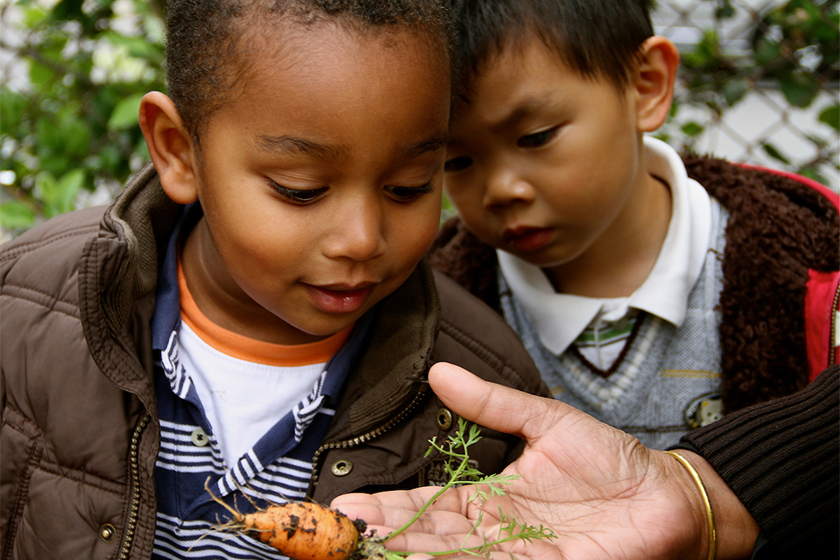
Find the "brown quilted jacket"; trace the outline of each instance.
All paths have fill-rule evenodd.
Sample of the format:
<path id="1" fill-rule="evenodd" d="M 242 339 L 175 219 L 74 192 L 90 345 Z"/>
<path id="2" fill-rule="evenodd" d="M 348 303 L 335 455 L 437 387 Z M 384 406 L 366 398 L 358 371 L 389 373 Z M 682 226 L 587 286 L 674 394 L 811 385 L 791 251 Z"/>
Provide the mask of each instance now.
<path id="1" fill-rule="evenodd" d="M 0 560 L 138 559 L 151 557 L 155 526 L 155 485 L 153 476 L 160 436 L 152 374 L 153 368 L 149 325 L 154 303 L 158 256 L 180 209 L 165 196 L 151 166 L 136 176 L 110 208 L 89 209 L 58 217 L 6 244 L 0 253 L 0 399 L 4 419 L 0 431 Z M 434 482 L 440 466 L 435 456 L 424 457 L 431 436 L 445 437 L 458 423 L 427 388 L 426 375 L 429 365 L 442 360 L 460 364 L 486 379 L 534 393 L 549 395 L 532 361 L 504 321 L 475 298 L 422 262 L 404 285 L 384 301 L 369 347 L 352 375 L 316 463 L 317 482 L 310 487 L 309 496 L 325 504 L 339 494 L 362 489 L 370 491 Z M 522 444 L 512 436 L 486 431 L 485 438 L 470 450 L 483 472 L 497 472 L 518 455 Z M 332 475 L 331 464 L 348 459 L 356 466 L 347 476 Z"/>

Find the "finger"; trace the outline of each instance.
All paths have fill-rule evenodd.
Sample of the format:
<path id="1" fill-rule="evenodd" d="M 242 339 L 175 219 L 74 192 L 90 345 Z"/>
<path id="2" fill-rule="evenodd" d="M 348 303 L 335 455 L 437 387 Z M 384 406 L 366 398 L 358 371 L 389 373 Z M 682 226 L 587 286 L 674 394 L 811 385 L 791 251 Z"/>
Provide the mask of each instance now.
<path id="1" fill-rule="evenodd" d="M 355 508 L 365 506 L 381 506 L 383 510 L 388 509 L 412 511 L 416 513 L 440 491 L 440 487 L 429 486 L 406 490 L 398 490 L 381 492 L 374 494 L 354 493 L 338 496 L 331 502 L 331 507 L 338 509 L 347 508 Z M 435 499 L 432 509 L 460 512 L 466 511 L 468 496 L 458 489 L 454 489 Z"/>
<path id="2" fill-rule="evenodd" d="M 432 535 L 421 533 L 407 532 L 399 535 L 386 543 L 386 548 L 393 551 L 416 553 L 438 553 L 463 550 L 473 548 L 481 548 L 486 542 L 485 537 L 475 532 L 464 532 L 448 535 Z"/>
<path id="3" fill-rule="evenodd" d="M 335 509 L 337 508 L 342 504 L 369 504 L 380 505 L 382 502 L 378 494 L 354 493 L 337 496 L 332 502 L 330 506 Z"/>
<path id="4" fill-rule="evenodd" d="M 552 399 L 532 395 L 483 380 L 464 369 L 449 363 L 439 362 L 432 366 L 429 373 L 429 381 L 436 395 L 450 408 L 462 417 L 489 428 L 523 437 L 531 443 L 537 440 L 552 427 L 559 422 L 562 416 L 574 410 L 570 407 Z"/>
<path id="5" fill-rule="evenodd" d="M 491 560 L 532 560 L 532 558 L 508 552 L 489 552 L 479 557 Z M 422 553 L 416 553 L 408 556 L 405 560 L 436 560 L 441 557 Z M 453 556 L 449 555 L 445 556 L 446 560 L 476 560 L 476 554 L 463 554 L 465 555 Z"/>
<path id="6" fill-rule="evenodd" d="M 470 495 L 466 489 L 451 489 L 435 499 L 435 494 L 439 491 L 440 487 L 425 487 L 407 491 L 392 491 L 373 494 L 349 494 L 337 497 L 331 502 L 331 507 L 340 511 L 352 519 L 363 519 L 370 528 L 375 528 L 380 535 L 386 534 L 412 521 L 425 504 L 432 502 L 424 514 L 414 521 L 410 528 L 411 532 L 431 534 L 444 534 L 469 531 L 473 523 L 467 516 L 467 509 Z"/>
<path id="7" fill-rule="evenodd" d="M 362 519 L 370 529 L 376 528 L 378 534 L 386 534 L 407 523 L 417 514 L 417 508 L 382 505 L 375 495 L 357 494 L 350 495 L 340 496 L 334 499 L 330 507 L 339 511 L 351 519 Z"/>
<path id="8" fill-rule="evenodd" d="M 528 542 L 518 541 L 485 547 L 490 542 L 499 536 L 492 533 L 485 533 L 481 535 L 473 533 L 469 535 L 448 536 L 440 538 L 423 537 L 418 541 L 414 542 L 409 539 L 398 544 L 407 544 L 407 548 L 401 548 L 390 542 L 385 546 L 392 551 L 409 552 L 413 553 L 406 560 L 430 560 L 443 557 L 447 560 L 475 560 L 481 558 L 492 560 L 560 560 L 568 557 L 561 555 L 559 548 L 550 543 L 536 540 Z M 453 553 L 443 556 L 439 555 L 446 552 Z"/>

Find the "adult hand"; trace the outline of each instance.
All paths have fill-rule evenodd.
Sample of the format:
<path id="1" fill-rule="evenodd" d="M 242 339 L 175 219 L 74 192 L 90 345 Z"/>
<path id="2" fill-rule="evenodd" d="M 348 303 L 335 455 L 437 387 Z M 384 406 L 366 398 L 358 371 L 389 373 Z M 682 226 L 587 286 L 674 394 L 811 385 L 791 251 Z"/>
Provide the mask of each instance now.
<path id="1" fill-rule="evenodd" d="M 504 471 L 521 477 L 506 487 L 506 495 L 481 504 L 470 500 L 475 491 L 469 487 L 454 488 L 441 497 L 411 528 L 387 543 L 394 550 L 430 552 L 457 549 L 466 543 L 478 543 L 499 534 L 499 510 L 526 523 L 551 528 L 558 536 L 552 540 L 519 541 L 497 546 L 492 557 L 538 560 L 671 559 L 707 559 L 710 542 L 705 510 L 698 488 L 686 470 L 673 457 L 644 447 L 638 440 L 558 401 L 538 397 L 484 381 L 454 365 L 439 362 L 429 373 L 430 385 L 441 400 L 462 417 L 492 429 L 519 435 L 528 443 L 521 457 Z M 707 462 L 694 453 L 679 451 L 696 467 L 709 492 L 718 530 L 718 559 L 749 557 L 759 529 L 752 517 Z M 331 504 L 351 517 L 363 519 L 382 536 L 408 521 L 438 488 L 431 487 L 413 490 L 339 496 Z"/>

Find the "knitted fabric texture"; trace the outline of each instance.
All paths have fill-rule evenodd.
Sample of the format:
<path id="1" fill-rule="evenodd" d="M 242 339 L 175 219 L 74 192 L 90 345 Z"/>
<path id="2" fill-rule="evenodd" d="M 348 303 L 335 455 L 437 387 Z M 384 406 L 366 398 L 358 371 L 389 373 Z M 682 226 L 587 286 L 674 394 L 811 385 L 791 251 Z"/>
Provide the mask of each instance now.
<path id="1" fill-rule="evenodd" d="M 693 404 L 705 398 L 721 397 L 719 334 L 720 314 L 716 307 L 717 297 L 721 289 L 721 265 L 719 257 L 725 244 L 724 229 L 728 216 L 717 201 L 712 200 L 712 237 L 703 268 L 689 295 L 683 323 L 678 327 L 656 316 L 641 312 L 639 327 L 610 372 L 599 371 L 574 351 L 567 351 L 557 357 L 541 343 L 527 313 L 507 289 L 505 277 L 499 271 L 500 298 L 503 315 L 518 334 L 556 398 L 634 436 L 649 449 L 664 449 L 675 444 L 690 428 L 686 415 Z"/>

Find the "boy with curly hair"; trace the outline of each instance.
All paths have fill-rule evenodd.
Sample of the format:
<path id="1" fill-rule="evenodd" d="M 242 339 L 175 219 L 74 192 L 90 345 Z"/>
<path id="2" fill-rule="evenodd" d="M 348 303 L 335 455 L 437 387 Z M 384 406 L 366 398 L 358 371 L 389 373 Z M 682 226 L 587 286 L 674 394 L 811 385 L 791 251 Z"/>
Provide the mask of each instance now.
<path id="1" fill-rule="evenodd" d="M 3 555 L 22 559 L 281 558 L 280 554 L 250 535 L 231 535 L 211 529 L 229 515 L 213 496 L 245 513 L 270 502 L 309 498 L 326 504 L 333 496 L 360 489 L 404 488 L 441 482 L 446 473 L 439 456 L 426 456 L 431 437 L 446 437 L 459 423 L 427 387 L 430 364 L 449 360 L 496 382 L 548 395 L 533 362 L 501 318 L 421 260 L 438 230 L 451 94 L 451 28 L 446 4 L 433 0 L 219 0 L 214 2 L 179 0 L 168 3 L 167 60 L 168 95 L 154 91 L 143 98 L 139 119 L 153 163 L 138 173 L 111 206 L 63 215 L 7 244 L 0 255 L 2 456 L 0 522 Z M 488 430 L 470 453 L 484 472 L 499 472 L 522 451 L 519 438 Z"/>

